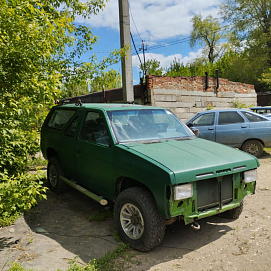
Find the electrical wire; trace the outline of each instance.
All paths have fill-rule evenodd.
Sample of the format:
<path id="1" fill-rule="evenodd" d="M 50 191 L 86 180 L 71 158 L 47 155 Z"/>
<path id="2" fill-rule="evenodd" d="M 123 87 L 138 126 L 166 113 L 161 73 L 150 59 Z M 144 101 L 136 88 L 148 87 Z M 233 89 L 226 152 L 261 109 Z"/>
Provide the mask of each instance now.
<path id="1" fill-rule="evenodd" d="M 136 48 L 133 37 L 131 31 L 130 33 L 131 39 L 134 47 L 136 51 L 136 53 L 139 59 L 141 66 L 143 66 L 141 59 Z"/>
<path id="2" fill-rule="evenodd" d="M 131 17 L 136 30 L 138 35 L 141 41 L 142 39 L 139 33 L 138 29 L 136 25 L 133 17 L 131 7 L 130 9 L 130 5 L 129 3 L 129 8 Z"/>

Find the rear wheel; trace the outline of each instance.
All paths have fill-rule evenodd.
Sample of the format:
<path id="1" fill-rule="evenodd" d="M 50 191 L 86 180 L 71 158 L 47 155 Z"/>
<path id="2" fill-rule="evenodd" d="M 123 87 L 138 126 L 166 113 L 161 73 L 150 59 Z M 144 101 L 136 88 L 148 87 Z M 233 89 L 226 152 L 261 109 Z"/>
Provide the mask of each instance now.
<path id="1" fill-rule="evenodd" d="M 249 140 L 245 142 L 242 147 L 242 150 L 257 157 L 260 157 L 262 155 L 263 151 L 263 144 L 258 140 Z"/>
<path id="2" fill-rule="evenodd" d="M 49 160 L 47 168 L 47 175 L 48 185 L 50 189 L 51 190 L 56 193 L 60 193 L 64 192 L 68 190 L 68 186 L 60 179 L 60 176 L 64 176 L 64 173 L 58 158 L 57 157 L 53 157 L 49 159 Z"/>
<path id="3" fill-rule="evenodd" d="M 130 244 L 132 248 L 142 251 L 148 251 L 158 246 L 163 239 L 165 231 L 165 221 L 158 211 L 155 201 L 151 194 L 142 188 L 134 187 L 121 192 L 116 201 L 114 208 L 114 216 L 118 234 L 123 241 Z"/>

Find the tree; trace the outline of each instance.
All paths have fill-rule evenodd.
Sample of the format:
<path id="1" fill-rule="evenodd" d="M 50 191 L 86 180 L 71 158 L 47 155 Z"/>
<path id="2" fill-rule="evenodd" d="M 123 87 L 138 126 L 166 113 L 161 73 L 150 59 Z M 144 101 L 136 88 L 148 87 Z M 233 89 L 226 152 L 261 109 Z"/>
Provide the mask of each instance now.
<path id="1" fill-rule="evenodd" d="M 112 69 L 107 70 L 109 71 L 101 71 L 101 74 L 92 79 L 90 83 L 90 90 L 91 92 L 95 92 L 104 90 L 109 89 L 120 88 L 122 84 L 120 72 Z"/>
<path id="2" fill-rule="evenodd" d="M 225 21 L 231 23 L 232 42 L 239 46 L 241 54 L 243 55 L 246 61 L 243 63 L 250 63 L 251 67 L 250 76 L 254 77 L 254 83 L 257 91 L 263 90 L 263 86 L 259 82 L 262 73 L 268 72 L 268 69 L 271 65 L 271 12 L 270 14 L 271 6 L 271 0 L 252 0 L 248 1 L 242 0 L 228 0 L 220 7 L 221 13 Z M 240 64 L 240 68 L 243 69 Z"/>
<path id="3" fill-rule="evenodd" d="M 79 81 L 71 80 L 63 82 L 63 85 L 61 89 L 59 99 L 63 99 L 66 98 L 79 96 L 88 94 L 89 92 L 89 84 L 88 79 L 83 79 Z"/>
<path id="4" fill-rule="evenodd" d="M 160 67 L 160 62 L 158 60 L 152 59 L 154 60 L 147 60 L 145 63 L 145 68 L 143 64 L 141 64 L 139 68 L 143 71 L 143 75 L 145 69 L 147 73 L 149 75 L 154 75 L 161 76 L 163 73 L 163 69 L 164 68 Z"/>
<path id="5" fill-rule="evenodd" d="M 59 91 L 64 79 L 75 80 L 81 80 L 92 77 L 107 66 L 119 60 L 120 52 L 114 51 L 109 57 L 98 63 L 94 54 L 87 63 L 78 60 L 81 54 L 86 50 L 90 50 L 97 41 L 97 37 L 91 33 L 91 29 L 75 23 L 75 16 L 80 15 L 84 17 L 96 14 L 104 5 L 104 0 L 97 0 L 84 3 L 79 0 L 0 0 L 0 98 L 0 217 L 28 209 L 35 203 L 35 196 L 43 191 L 41 187 L 32 183 L 28 185 L 28 180 L 24 174 L 27 169 L 27 162 L 39 149 L 39 130 L 45 116 L 55 97 L 59 96 Z M 18 202 L 20 188 L 30 197 L 24 197 L 26 204 Z M 36 195 L 34 192 L 37 187 Z M 13 201 L 14 205 L 10 205 Z"/>
<path id="6" fill-rule="evenodd" d="M 193 27 L 193 29 L 190 36 L 190 45 L 192 48 L 198 43 L 199 43 L 206 46 L 208 54 L 208 58 L 209 62 L 213 63 L 218 56 L 221 48 L 218 43 L 224 36 L 221 32 L 221 27 L 219 22 L 218 19 L 214 18 L 210 15 L 205 18 L 207 19 L 203 19 L 201 15 L 195 15 L 192 19 Z"/>

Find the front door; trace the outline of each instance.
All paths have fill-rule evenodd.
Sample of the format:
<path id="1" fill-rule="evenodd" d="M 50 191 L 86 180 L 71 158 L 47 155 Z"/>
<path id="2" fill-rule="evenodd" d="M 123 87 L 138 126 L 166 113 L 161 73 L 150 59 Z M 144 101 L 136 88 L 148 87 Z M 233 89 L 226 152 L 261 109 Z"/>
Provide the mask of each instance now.
<path id="1" fill-rule="evenodd" d="M 189 126 L 189 127 L 199 130 L 199 137 L 205 139 L 212 141 L 215 141 L 215 113 L 213 112 L 209 112 L 211 113 L 205 113 L 200 115 L 190 123 L 192 124 L 187 126 Z"/>
<path id="2" fill-rule="evenodd" d="M 112 194 L 113 184 L 112 175 L 112 159 L 113 147 L 112 141 L 106 122 L 104 115 L 100 112 L 92 111 L 88 111 L 83 122 L 76 148 L 76 165 L 77 177 L 76 179 L 79 184 L 98 194 L 108 195 Z"/>

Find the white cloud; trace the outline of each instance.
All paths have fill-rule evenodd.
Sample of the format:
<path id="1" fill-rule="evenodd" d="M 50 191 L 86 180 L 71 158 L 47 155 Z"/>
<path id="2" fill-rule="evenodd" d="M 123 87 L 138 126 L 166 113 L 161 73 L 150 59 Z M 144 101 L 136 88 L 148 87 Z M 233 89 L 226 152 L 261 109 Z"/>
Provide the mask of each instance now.
<path id="1" fill-rule="evenodd" d="M 190 52 L 188 56 L 184 56 L 181 54 L 173 54 L 166 56 L 163 54 L 146 54 L 145 59 L 148 60 L 152 60 L 154 59 L 160 62 L 160 66 L 165 69 L 165 68 L 169 68 L 169 67 L 173 60 L 175 60 L 175 59 L 181 63 L 186 64 L 194 60 L 201 55 L 202 51 L 201 49 L 195 52 Z M 134 67 L 138 68 L 140 66 L 140 62 L 138 58 L 138 56 L 133 56 L 132 60 L 133 64 L 133 68 Z M 143 59 L 143 55 L 141 54 L 139 54 L 139 56 L 141 60 Z"/>
<path id="2" fill-rule="evenodd" d="M 175 37 L 181 35 L 189 35 L 192 28 L 191 19 L 193 15 L 201 13 L 203 17 L 212 14 L 213 16 L 217 16 L 218 6 L 224 0 L 154 0 L 130 0 L 130 12 L 131 32 L 135 34 L 139 33 L 140 37 L 145 40 L 150 41 L 158 40 Z M 92 16 L 91 20 L 81 18 L 77 18 L 77 22 L 84 22 L 88 24 L 92 27 L 107 27 L 119 31 L 119 17 L 118 0 L 110 0 L 107 4 L 103 12 L 101 12 L 96 16 Z"/>

